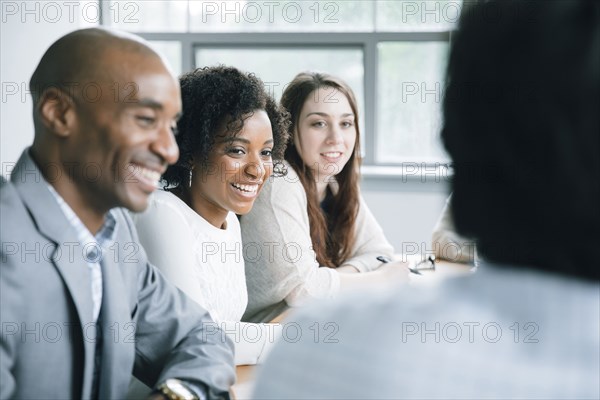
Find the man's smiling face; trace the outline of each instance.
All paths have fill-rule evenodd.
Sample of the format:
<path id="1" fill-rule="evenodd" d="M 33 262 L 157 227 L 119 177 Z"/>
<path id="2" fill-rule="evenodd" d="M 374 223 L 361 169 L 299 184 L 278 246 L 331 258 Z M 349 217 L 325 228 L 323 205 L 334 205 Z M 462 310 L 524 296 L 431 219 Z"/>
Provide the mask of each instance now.
<path id="1" fill-rule="evenodd" d="M 88 194 L 89 203 L 97 210 L 107 210 L 114 207 L 123 207 L 137 212 L 142 211 L 147 207 L 149 195 L 157 188 L 160 177 L 168 165 L 176 162 L 179 152 L 174 137 L 174 131 L 181 109 L 180 91 L 178 82 L 166 68 L 160 59 L 146 54 L 133 54 L 118 50 L 105 53 L 103 62 L 109 68 L 101 74 L 99 81 L 86 85 L 96 90 L 82 90 L 74 96 L 77 112 L 76 130 L 62 149 L 62 163 L 74 163 L 76 170 L 72 177 L 79 190 Z"/>

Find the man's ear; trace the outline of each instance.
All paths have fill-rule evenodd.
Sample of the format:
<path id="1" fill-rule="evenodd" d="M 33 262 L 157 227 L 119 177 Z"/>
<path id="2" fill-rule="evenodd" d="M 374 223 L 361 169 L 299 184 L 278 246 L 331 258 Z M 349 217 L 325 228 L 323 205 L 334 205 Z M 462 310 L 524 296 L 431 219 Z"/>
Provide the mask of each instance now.
<path id="1" fill-rule="evenodd" d="M 51 87 L 43 91 L 38 103 L 38 111 L 39 117 L 44 126 L 51 132 L 61 137 L 67 137 L 73 132 L 76 122 L 75 104 L 72 98 L 67 94 L 57 88 Z"/>

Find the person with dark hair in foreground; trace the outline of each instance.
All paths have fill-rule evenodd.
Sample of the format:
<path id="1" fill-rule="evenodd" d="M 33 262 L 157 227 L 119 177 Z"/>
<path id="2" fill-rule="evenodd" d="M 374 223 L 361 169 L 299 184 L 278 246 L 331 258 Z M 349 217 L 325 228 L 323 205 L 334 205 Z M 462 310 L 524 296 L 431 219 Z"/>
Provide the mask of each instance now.
<path id="1" fill-rule="evenodd" d="M 232 344 L 214 327 L 208 313 L 169 283 L 148 261 L 126 209 L 137 211 L 145 209 L 161 175 L 179 157 L 173 131 L 181 111 L 180 86 L 162 59 L 137 36 L 100 29 L 85 29 L 68 34 L 57 41 L 46 51 L 31 79 L 35 136 L 33 145 L 24 151 L 8 182 L 3 182 L 1 191 L 0 314 L 2 330 L 0 338 L 0 398 L 96 399 L 125 398 L 131 373 L 156 390 L 152 398 L 229 398 L 229 390 L 235 379 Z"/>
<path id="2" fill-rule="evenodd" d="M 254 398 L 313 398 L 362 399 L 409 398 L 480 399 L 491 398 L 598 399 L 600 394 L 600 271 L 593 249 L 600 243 L 600 107 L 600 3 L 590 0 L 562 1 L 502 1 L 480 2 L 463 15 L 453 39 L 447 74 L 447 90 L 444 102 L 443 141 L 455 164 L 452 209 L 458 233 L 474 239 L 482 260 L 478 271 L 470 276 L 449 280 L 437 287 L 362 294 L 358 302 L 355 297 L 301 312 L 296 318 L 304 334 L 296 343 L 282 341 L 272 352 L 259 377 Z"/>

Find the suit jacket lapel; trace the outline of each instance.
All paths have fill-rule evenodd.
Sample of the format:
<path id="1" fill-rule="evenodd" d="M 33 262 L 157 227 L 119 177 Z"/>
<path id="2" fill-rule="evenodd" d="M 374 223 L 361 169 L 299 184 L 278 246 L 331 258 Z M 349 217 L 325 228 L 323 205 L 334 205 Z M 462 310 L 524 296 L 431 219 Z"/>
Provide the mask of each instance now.
<path id="1" fill-rule="evenodd" d="M 101 320 L 104 339 L 102 353 L 102 368 L 100 378 L 100 389 L 99 398 L 122 398 L 127 391 L 133 365 L 135 332 L 136 326 L 131 320 L 128 291 L 124 283 L 119 265 L 110 255 L 102 258 L 103 289 L 102 316 Z M 128 240 L 117 233 L 117 241 Z"/>
<path id="2" fill-rule="evenodd" d="M 29 149 L 25 149 L 11 175 L 11 180 L 30 213 L 38 228 L 39 232 L 57 245 L 51 258 L 58 272 L 61 276 L 73 301 L 81 324 L 84 341 L 85 357 L 83 392 L 84 397 L 90 392 L 93 378 L 95 338 L 94 323 L 92 319 L 93 307 L 91 292 L 91 275 L 87 264 L 83 256 L 83 249 L 79 242 L 76 232 L 64 215 L 54 196 L 50 192 L 40 171 L 28 154 Z"/>

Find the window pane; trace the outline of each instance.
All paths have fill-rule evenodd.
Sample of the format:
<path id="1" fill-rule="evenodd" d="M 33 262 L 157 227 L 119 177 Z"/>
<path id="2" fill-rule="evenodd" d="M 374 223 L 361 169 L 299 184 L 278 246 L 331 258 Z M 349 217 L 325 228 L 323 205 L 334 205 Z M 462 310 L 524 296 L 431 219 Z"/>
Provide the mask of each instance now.
<path id="1" fill-rule="evenodd" d="M 370 1 L 276 1 L 270 2 L 248 1 L 190 1 L 190 19 L 191 31 L 196 32 L 263 32 L 267 31 L 294 32 L 314 31 L 323 32 L 348 31 L 373 31 L 374 2 Z"/>
<path id="2" fill-rule="evenodd" d="M 221 64 L 237 67 L 241 70 L 254 73 L 261 79 L 278 102 L 284 88 L 299 72 L 307 71 L 324 72 L 334 75 L 342 79 L 350 85 L 356 95 L 359 106 L 360 119 L 359 120 L 361 132 L 364 132 L 364 81 L 363 52 L 362 48 L 326 48 L 322 47 L 266 48 L 235 48 L 230 47 L 221 49 L 207 48 L 197 48 L 195 62 L 197 67 L 210 66 Z"/>
<path id="3" fill-rule="evenodd" d="M 196 66 L 198 67 L 222 64 L 233 66 L 245 71 L 254 73 L 263 80 L 278 101 L 284 88 L 294 77 L 298 73 L 304 71 L 317 71 L 326 72 L 338 76 L 347 82 L 355 92 L 359 102 L 362 104 L 364 71 L 363 66 L 363 52 L 361 48 L 312 48 L 308 47 L 300 48 L 235 48 L 230 47 L 221 49 L 201 48 L 196 50 Z"/>
<path id="4" fill-rule="evenodd" d="M 378 138 L 376 148 L 376 162 L 393 163 L 411 161 L 446 161 L 447 157 L 442 148 L 439 138 L 439 131 L 441 127 L 441 103 L 443 95 L 445 66 L 447 59 L 448 44 L 444 42 L 390 42 L 379 44 L 378 107 Z"/>
<path id="5" fill-rule="evenodd" d="M 142 1 L 122 1 L 110 1 L 108 7 L 103 17 L 104 25 L 110 26 L 129 31 L 140 32 L 187 32 L 188 0 L 176 0 L 168 1 L 164 0 Z"/>
<path id="6" fill-rule="evenodd" d="M 462 0 L 432 0 L 422 1 L 400 0 L 377 0 L 377 31 L 444 31 L 454 29 L 460 15 L 463 5 Z"/>
<path id="7" fill-rule="evenodd" d="M 153 48 L 167 59 L 173 71 L 177 76 L 181 75 L 182 71 L 182 52 L 181 43 L 177 41 L 150 41 Z"/>

